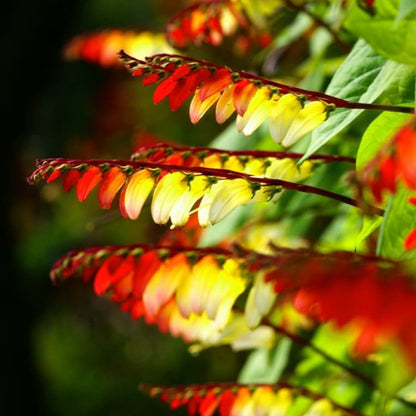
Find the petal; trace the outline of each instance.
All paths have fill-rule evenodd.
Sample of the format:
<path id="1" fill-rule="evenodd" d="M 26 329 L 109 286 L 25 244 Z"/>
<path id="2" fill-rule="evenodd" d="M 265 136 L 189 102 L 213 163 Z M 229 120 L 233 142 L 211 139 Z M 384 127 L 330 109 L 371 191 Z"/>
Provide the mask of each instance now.
<path id="1" fill-rule="evenodd" d="M 78 181 L 82 175 L 81 171 L 77 169 L 72 169 L 66 173 L 64 178 L 63 181 L 63 187 L 64 191 L 68 192 Z"/>
<path id="2" fill-rule="evenodd" d="M 162 264 L 162 260 L 156 252 L 152 251 L 148 251 L 141 256 L 137 261 L 136 266 L 135 273 L 133 281 L 133 288 L 132 292 L 135 297 L 141 298 L 146 287 L 153 275 Z"/>
<path id="3" fill-rule="evenodd" d="M 169 97 L 169 105 L 171 110 L 175 111 L 193 94 L 200 83 L 211 76 L 211 72 L 207 69 L 203 68 L 194 71 L 194 72 L 183 79 L 179 80 L 176 85 Z"/>
<path id="4" fill-rule="evenodd" d="M 221 269 L 220 268 L 217 260 L 212 256 L 208 255 L 199 260 L 193 267 L 191 273 L 186 277 L 176 293 L 176 299 L 180 313 L 187 318 L 193 313 L 200 315 L 206 310 L 209 295 L 218 278 Z"/>
<path id="5" fill-rule="evenodd" d="M 155 189 L 151 205 L 151 212 L 153 220 L 158 224 L 165 224 L 168 222 L 171 210 L 176 202 L 186 190 L 188 185 L 185 180 L 186 175 L 180 172 L 175 172 L 173 173 L 167 173 L 158 183 Z"/>
<path id="6" fill-rule="evenodd" d="M 247 136 L 251 135 L 270 115 L 275 105 L 275 100 L 270 100 L 260 104 L 254 112 L 248 117 L 244 117 L 244 122 L 240 128 L 243 133 Z"/>
<path id="7" fill-rule="evenodd" d="M 160 309 L 162 307 L 169 301 L 179 286 L 190 273 L 190 266 L 186 257 L 183 253 L 179 253 L 164 262 L 159 268 L 153 276 L 146 287 L 143 294 L 143 299 L 146 311 L 146 315 L 156 316 Z"/>
<path id="8" fill-rule="evenodd" d="M 88 196 L 101 179 L 102 173 L 99 167 L 93 166 L 86 171 L 78 181 L 77 184 L 76 191 L 78 199 L 82 202 L 85 201 Z"/>
<path id="9" fill-rule="evenodd" d="M 109 209 L 115 196 L 120 189 L 124 184 L 126 180 L 126 175 L 117 167 L 113 167 L 105 174 L 101 182 L 98 187 L 97 196 L 100 206 L 105 209 Z"/>
<path id="10" fill-rule="evenodd" d="M 210 205 L 209 214 L 209 223 L 214 224 L 220 221 L 233 210 L 238 207 L 245 204 L 253 198 L 253 193 L 251 185 L 244 179 L 237 179 L 233 180 L 226 180 L 217 184 L 213 185 L 211 189 L 218 187 Z M 203 205 L 203 199 L 200 204 Z"/>
<path id="11" fill-rule="evenodd" d="M 402 128 L 397 134 L 395 139 L 397 151 L 397 158 L 398 170 L 404 181 L 409 189 L 416 189 L 416 126 L 412 126 L 416 121 L 413 121 Z"/>
<path id="12" fill-rule="evenodd" d="M 216 108 L 216 121 L 220 124 L 224 123 L 233 113 L 235 110 L 233 100 L 234 89 L 236 84 L 231 84 L 229 87 L 224 89 L 217 103 Z"/>
<path id="13" fill-rule="evenodd" d="M 404 245 L 405 250 L 411 250 L 415 248 L 416 248 L 416 228 L 415 228 L 408 234 L 405 240 Z"/>
<path id="14" fill-rule="evenodd" d="M 153 189 L 155 181 L 150 171 L 144 169 L 136 172 L 129 177 L 127 184 L 123 189 L 119 199 L 121 213 L 124 216 L 131 219 L 137 219 L 148 196 Z"/>
<path id="15" fill-rule="evenodd" d="M 233 95 L 233 104 L 235 108 L 238 115 L 243 116 L 249 105 L 251 100 L 258 90 L 259 88 L 249 80 L 241 80 L 236 83 L 234 88 Z"/>
<path id="16" fill-rule="evenodd" d="M 154 104 L 158 104 L 170 94 L 172 93 L 172 92 L 175 88 L 178 82 L 179 81 L 171 76 L 161 81 L 163 82 L 159 83 L 154 92 L 153 97 L 153 102 Z"/>
<path id="17" fill-rule="evenodd" d="M 319 101 L 315 101 L 306 104 L 303 109 L 300 110 L 291 124 L 287 132 L 282 139 L 282 145 L 288 147 L 294 144 L 300 139 L 320 125 L 327 117 L 327 108 L 325 104 Z"/>
<path id="18" fill-rule="evenodd" d="M 109 288 L 112 285 L 116 282 L 115 273 L 124 260 L 122 256 L 113 255 L 103 262 L 103 263 L 97 272 L 94 279 L 93 287 L 94 291 L 97 295 L 101 295 L 105 293 Z"/>
<path id="19" fill-rule="evenodd" d="M 199 92 L 200 98 L 202 102 L 209 98 L 211 96 L 220 92 L 230 84 L 234 81 L 233 80 L 228 69 L 224 68 L 219 68 L 201 87 Z"/>
<path id="20" fill-rule="evenodd" d="M 286 94 L 281 97 L 272 111 L 270 115 L 269 123 L 269 127 L 270 133 L 274 141 L 278 143 L 281 143 L 287 132 L 292 122 L 302 108 L 301 103 L 296 95 L 292 94 Z"/>
<path id="21" fill-rule="evenodd" d="M 195 124 L 200 120 L 209 108 L 217 101 L 221 94 L 220 92 L 213 94 L 209 98 L 202 101 L 200 97 L 200 89 L 195 94 L 191 102 L 189 110 L 189 114 L 191 122 Z"/>
<path id="22" fill-rule="evenodd" d="M 181 226 L 185 224 L 188 220 L 190 215 L 190 211 L 198 200 L 206 193 L 209 186 L 208 182 L 204 176 L 196 176 L 193 180 L 189 182 L 188 187 L 176 201 L 173 206 L 170 212 L 170 218 L 173 226 Z"/>

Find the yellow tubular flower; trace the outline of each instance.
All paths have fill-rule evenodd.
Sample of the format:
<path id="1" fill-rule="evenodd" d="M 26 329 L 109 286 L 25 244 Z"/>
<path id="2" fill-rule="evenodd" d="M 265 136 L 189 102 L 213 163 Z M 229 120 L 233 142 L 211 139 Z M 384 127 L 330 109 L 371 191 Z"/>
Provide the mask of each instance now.
<path id="1" fill-rule="evenodd" d="M 120 202 L 120 208 L 123 215 L 131 219 L 137 219 L 146 200 L 153 189 L 155 181 L 151 174 L 151 172 L 147 170 L 142 170 L 136 172 L 129 177 L 127 185 L 120 197 L 119 204 Z"/>
<path id="2" fill-rule="evenodd" d="M 235 84 L 233 84 L 224 90 L 222 94 L 218 100 L 215 113 L 216 117 L 216 121 L 220 124 L 224 123 L 235 111 L 233 100 L 233 96 Z"/>
<path id="3" fill-rule="evenodd" d="M 270 349 L 273 348 L 276 342 L 277 336 L 274 330 L 269 326 L 260 326 L 252 330 L 248 330 L 240 335 L 239 337 L 234 339 L 231 343 L 231 348 L 236 351 L 251 349 L 262 348 Z"/>
<path id="4" fill-rule="evenodd" d="M 210 190 L 204 196 L 201 201 L 198 213 L 199 224 L 204 227 L 216 223 L 220 221 L 233 210 L 239 206 L 256 201 L 254 198 L 252 186 L 246 179 L 234 179 L 232 180 L 222 180 L 212 186 Z M 262 199 L 266 200 L 267 198 Z"/>
<path id="5" fill-rule="evenodd" d="M 244 172 L 244 165 L 239 157 L 234 155 L 232 155 L 224 162 L 223 167 L 225 169 L 232 170 L 238 172 Z"/>
<path id="6" fill-rule="evenodd" d="M 328 400 L 323 398 L 323 399 L 318 400 L 315 402 L 313 404 L 305 414 L 304 416 L 340 416 L 343 414 L 338 410 L 336 410 Z"/>
<path id="7" fill-rule="evenodd" d="M 197 176 L 189 182 L 188 187 L 176 201 L 173 206 L 170 212 L 170 218 L 173 226 L 181 226 L 185 224 L 188 220 L 190 215 L 191 210 L 197 201 L 203 196 L 207 189 L 210 185 L 204 176 Z"/>
<path id="8" fill-rule="evenodd" d="M 253 286 L 250 291 L 245 308 L 245 315 L 248 327 L 251 328 L 258 326 L 262 318 L 270 312 L 276 300 L 277 296 L 273 289 L 273 285 L 264 281 L 264 273 L 261 272 L 256 275 Z"/>
<path id="9" fill-rule="evenodd" d="M 305 105 L 303 109 L 299 111 L 282 140 L 282 146 L 288 147 L 294 144 L 300 139 L 320 125 L 327 117 L 327 106 L 323 103 L 319 101 L 313 101 Z"/>
<path id="10" fill-rule="evenodd" d="M 151 212 L 153 220 L 158 224 L 165 224 L 168 222 L 171 210 L 177 201 L 187 189 L 188 185 L 184 179 L 186 175 L 180 172 L 175 172 L 173 173 L 167 173 L 158 183 L 154 192 L 151 207 Z"/>
<path id="11" fill-rule="evenodd" d="M 221 92 L 216 93 L 201 101 L 199 93 L 199 89 L 194 95 L 189 108 L 189 114 L 191 122 L 195 124 L 201 119 L 211 106 L 217 101 L 221 94 Z"/>
<path id="12" fill-rule="evenodd" d="M 206 313 L 209 318 L 214 320 L 215 327 L 219 328 L 223 328 L 229 320 L 231 310 L 237 298 L 245 289 L 246 283 L 240 272 L 240 264 L 233 259 L 228 259 L 224 264 L 216 279 L 214 284 L 209 292 L 206 307 Z"/>
<path id="13" fill-rule="evenodd" d="M 225 36 L 229 36 L 231 35 L 236 31 L 239 24 L 235 16 L 230 10 L 227 6 L 226 2 L 222 8 L 222 12 L 220 15 L 220 25 L 222 29 Z"/>
<path id="14" fill-rule="evenodd" d="M 190 266 L 184 254 L 180 253 L 169 259 L 164 262 L 153 276 L 147 285 L 143 293 L 143 300 L 146 310 L 146 314 L 150 316 L 156 316 L 161 308 L 169 301 L 181 283 L 190 273 Z"/>
<path id="15" fill-rule="evenodd" d="M 245 164 L 244 169 L 244 173 L 254 176 L 258 176 L 260 177 L 264 176 L 266 168 L 264 160 L 256 158 L 252 158 Z"/>
<path id="16" fill-rule="evenodd" d="M 181 314 L 185 317 L 189 317 L 193 313 L 200 315 L 205 311 L 209 295 L 216 281 L 221 270 L 216 259 L 211 256 L 205 256 L 194 265 L 191 272 L 184 280 L 176 292 L 176 300 Z"/>
<path id="17" fill-rule="evenodd" d="M 261 87 L 256 93 L 243 116 L 237 115 L 236 123 L 236 127 L 239 132 L 243 132 L 246 136 L 250 135 L 255 130 L 269 117 L 279 98 L 279 96 L 275 95 L 270 99 L 270 89 L 267 87 Z"/>
<path id="18" fill-rule="evenodd" d="M 313 164 L 309 161 L 306 161 L 299 166 L 297 166 L 295 160 L 288 158 L 282 159 L 274 159 L 266 171 L 265 176 L 270 178 L 286 180 L 286 181 L 297 182 L 302 180 L 306 178 L 310 175 Z"/>
<path id="19" fill-rule="evenodd" d="M 302 105 L 297 96 L 290 93 L 286 94 L 279 99 L 273 109 L 270 115 L 269 122 L 269 129 L 271 136 L 276 143 L 281 143 L 293 121 L 297 117 L 298 113 L 302 110 Z"/>

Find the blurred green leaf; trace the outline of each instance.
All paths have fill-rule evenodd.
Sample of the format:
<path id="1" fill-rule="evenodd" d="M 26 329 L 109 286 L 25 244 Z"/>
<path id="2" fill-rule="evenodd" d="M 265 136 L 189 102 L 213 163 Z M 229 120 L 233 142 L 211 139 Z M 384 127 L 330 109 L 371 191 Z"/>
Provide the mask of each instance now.
<path id="1" fill-rule="evenodd" d="M 399 0 L 376 0 L 376 14 L 373 16 L 361 9 L 355 2 L 348 15 L 345 21 L 345 27 L 353 33 L 367 41 L 379 54 L 387 58 L 406 64 L 416 65 L 416 8 L 413 1 L 402 1 L 399 6 Z"/>
<path id="2" fill-rule="evenodd" d="M 416 193 L 412 193 L 406 189 L 400 188 L 392 198 L 387 207 L 378 242 L 378 254 L 384 257 L 398 260 L 402 260 L 408 258 L 413 258 L 415 255 L 414 251 L 406 251 L 403 245 L 406 237 L 410 231 L 416 227 L 416 208 L 408 202 L 408 198 Z"/>
<path id="3" fill-rule="evenodd" d="M 372 122 L 366 130 L 361 140 L 357 155 L 356 162 L 357 171 L 358 170 L 362 169 L 375 155 L 382 145 L 393 137 L 393 136 L 398 130 L 411 116 L 399 113 L 383 112 Z"/>
<path id="4" fill-rule="evenodd" d="M 243 383 L 274 383 L 278 381 L 288 362 L 290 350 L 292 344 L 289 339 L 282 339 L 278 344 L 276 348 L 272 351 L 265 349 L 259 349 L 252 352 L 245 363 L 238 377 L 238 382 Z"/>

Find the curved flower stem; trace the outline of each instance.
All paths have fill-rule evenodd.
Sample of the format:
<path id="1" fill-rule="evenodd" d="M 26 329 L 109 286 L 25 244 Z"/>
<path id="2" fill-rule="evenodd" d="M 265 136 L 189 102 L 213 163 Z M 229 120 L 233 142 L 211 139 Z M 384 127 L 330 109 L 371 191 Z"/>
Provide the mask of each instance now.
<path id="1" fill-rule="evenodd" d="M 303 13 L 310 17 L 315 23 L 317 25 L 327 30 L 333 38 L 335 42 L 342 51 L 346 53 L 350 53 L 351 49 L 350 45 L 345 42 L 341 39 L 336 31 L 334 31 L 332 27 L 320 18 L 311 12 L 303 5 L 293 3 L 291 0 L 284 0 L 287 7 L 297 12 Z"/>
<path id="2" fill-rule="evenodd" d="M 139 390 L 153 397 L 163 393 L 174 393 L 189 394 L 196 390 L 200 389 L 206 391 L 213 389 L 218 390 L 220 395 L 222 392 L 231 390 L 234 391 L 240 388 L 247 388 L 251 390 L 267 386 L 273 389 L 287 389 L 297 393 L 314 401 L 324 399 L 331 403 L 332 406 L 342 411 L 346 414 L 352 416 L 363 416 L 363 414 L 350 408 L 344 406 L 330 399 L 326 396 L 311 390 L 305 387 L 283 382 L 269 383 L 247 383 L 225 382 L 221 382 L 219 383 L 208 383 L 200 384 L 168 386 L 168 387 L 143 383 L 139 384 Z"/>
<path id="3" fill-rule="evenodd" d="M 385 390 L 375 383 L 372 379 L 330 355 L 306 339 L 290 332 L 280 326 L 275 325 L 266 319 L 262 319 L 264 324 L 272 327 L 279 333 L 283 335 L 299 345 L 301 345 L 310 349 L 328 361 L 347 372 L 367 385 L 371 388 L 380 392 L 387 397 L 397 401 L 408 407 L 416 410 L 416 404 L 410 402 Z"/>
<path id="4" fill-rule="evenodd" d="M 244 173 L 225 169 L 196 166 L 186 166 L 153 162 L 116 160 L 92 159 L 87 161 L 82 160 L 58 158 L 56 159 L 44 159 L 38 161 L 39 168 L 27 179 L 30 183 L 34 182 L 39 170 L 41 170 L 43 164 L 52 161 L 55 165 L 66 164 L 75 166 L 80 165 L 93 165 L 101 167 L 105 165 L 118 166 L 124 168 L 128 166 L 137 169 L 142 168 L 155 169 L 159 169 L 167 171 L 178 171 L 186 173 L 200 174 L 225 179 L 244 179 L 250 182 L 279 187 L 284 189 L 323 196 L 327 198 L 335 200 L 357 208 L 364 209 L 361 203 L 349 197 L 309 185 L 258 176 L 254 176 Z M 385 210 L 369 205 L 365 207 L 366 212 L 376 215 L 383 216 Z"/>
<path id="5" fill-rule="evenodd" d="M 133 154 L 136 154 L 157 148 L 158 149 L 170 149 L 174 151 L 194 153 L 205 152 L 208 154 L 224 154 L 238 156 L 251 156 L 261 158 L 273 157 L 278 159 L 283 158 L 300 159 L 305 155 L 302 153 L 280 151 L 249 150 L 230 150 L 207 147 L 187 147 L 177 146 L 163 143 L 155 146 L 141 148 Z M 338 162 L 355 163 L 355 158 L 341 155 L 319 154 L 314 154 L 309 156 L 306 160 L 316 160 L 325 163 Z"/>
<path id="6" fill-rule="evenodd" d="M 369 110 L 397 112 L 410 114 L 414 114 L 415 110 L 411 107 L 365 103 L 353 102 L 335 97 L 321 92 L 308 90 L 284 84 L 264 78 L 248 72 L 238 70 L 230 69 L 231 73 L 237 77 L 253 81 L 257 81 L 262 85 L 267 85 L 275 88 L 284 94 L 289 93 L 294 93 L 305 96 L 309 100 L 321 100 L 338 108 L 358 109 Z M 149 61 L 143 61 L 133 57 L 121 50 L 119 53 L 120 59 L 125 62 L 128 60 L 127 65 L 130 69 L 134 69 L 130 62 L 134 62 L 136 66 L 141 65 L 160 69 L 162 71 L 166 70 L 161 66 L 159 67 L 154 61 L 158 59 L 177 59 L 185 62 L 194 63 L 205 66 L 218 69 L 224 67 L 210 62 L 175 54 L 157 54 L 147 58 Z"/>

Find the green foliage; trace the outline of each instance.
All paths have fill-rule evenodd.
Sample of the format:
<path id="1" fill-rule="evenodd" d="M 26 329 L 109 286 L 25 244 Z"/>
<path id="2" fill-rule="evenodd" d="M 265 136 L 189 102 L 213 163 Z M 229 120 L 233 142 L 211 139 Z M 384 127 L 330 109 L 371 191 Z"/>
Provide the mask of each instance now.
<path id="1" fill-rule="evenodd" d="M 345 24 L 347 29 L 370 44 L 376 52 L 385 57 L 402 63 L 416 65 L 416 11 L 414 6 L 411 1 L 389 0 L 375 0 L 376 14 L 372 16 L 364 11 L 353 2 L 352 8 L 346 19 Z"/>

